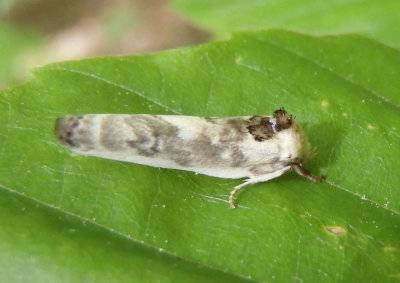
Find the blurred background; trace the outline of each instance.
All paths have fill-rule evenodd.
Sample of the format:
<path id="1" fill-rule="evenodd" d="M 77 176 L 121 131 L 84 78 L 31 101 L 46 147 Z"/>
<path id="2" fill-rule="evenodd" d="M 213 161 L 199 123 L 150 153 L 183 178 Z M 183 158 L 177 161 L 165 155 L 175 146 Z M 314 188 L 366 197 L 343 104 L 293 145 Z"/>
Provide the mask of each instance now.
<path id="1" fill-rule="evenodd" d="M 167 6 L 169 1 L 163 0 L 55 0 L 0 0 L 0 90 L 23 82 L 29 78 L 29 69 L 52 62 L 110 55 L 119 55 L 152 52 L 196 44 L 207 41 L 211 36 L 204 31 L 197 29 L 179 17 L 177 13 Z"/>
<path id="2" fill-rule="evenodd" d="M 192 0 L 0 0 L 0 89 L 19 84 L 29 77 L 29 69 L 52 62 L 112 55 L 122 55 L 152 52 L 179 47 L 194 45 L 211 40 L 211 34 L 201 30 L 199 26 L 213 33 L 214 38 L 220 39 L 225 38 L 233 31 L 279 28 L 319 35 L 347 33 L 357 33 L 379 41 L 396 49 L 400 48 L 399 28 L 400 24 L 400 0 L 328 0 L 324 1 L 312 0 Z M 197 28 L 185 21 L 183 16 L 196 24 Z"/>

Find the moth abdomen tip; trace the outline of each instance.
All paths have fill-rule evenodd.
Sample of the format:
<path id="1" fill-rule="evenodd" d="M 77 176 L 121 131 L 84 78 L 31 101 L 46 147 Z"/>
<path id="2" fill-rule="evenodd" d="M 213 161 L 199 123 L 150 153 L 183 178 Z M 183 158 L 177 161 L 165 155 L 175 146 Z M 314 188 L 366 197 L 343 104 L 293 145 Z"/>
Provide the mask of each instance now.
<path id="1" fill-rule="evenodd" d="M 73 140 L 74 133 L 74 129 L 79 126 L 79 116 L 76 116 L 70 115 L 65 117 L 56 119 L 55 121 L 54 130 L 56 136 L 60 143 L 66 146 L 73 147 L 77 146 L 75 142 Z"/>

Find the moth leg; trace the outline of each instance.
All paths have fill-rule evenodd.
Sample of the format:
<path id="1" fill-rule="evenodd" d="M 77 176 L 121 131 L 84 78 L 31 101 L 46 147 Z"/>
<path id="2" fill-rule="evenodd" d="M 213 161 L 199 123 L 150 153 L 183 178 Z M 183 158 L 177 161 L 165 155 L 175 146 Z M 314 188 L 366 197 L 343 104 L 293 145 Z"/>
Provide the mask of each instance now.
<path id="1" fill-rule="evenodd" d="M 291 168 L 299 175 L 304 177 L 314 182 L 318 182 L 323 180 L 326 177 L 322 176 L 317 176 L 313 175 L 307 170 L 300 166 L 302 165 L 296 163 L 295 164 L 291 164 Z"/>
<path id="2" fill-rule="evenodd" d="M 291 169 L 291 166 L 287 166 L 277 171 L 264 174 L 260 175 L 252 176 L 243 183 L 239 185 L 234 187 L 234 190 L 231 191 L 229 198 L 229 203 L 231 208 L 235 208 L 234 199 L 236 193 L 243 188 L 248 185 L 267 181 L 275 178 L 280 176 L 286 172 Z"/>

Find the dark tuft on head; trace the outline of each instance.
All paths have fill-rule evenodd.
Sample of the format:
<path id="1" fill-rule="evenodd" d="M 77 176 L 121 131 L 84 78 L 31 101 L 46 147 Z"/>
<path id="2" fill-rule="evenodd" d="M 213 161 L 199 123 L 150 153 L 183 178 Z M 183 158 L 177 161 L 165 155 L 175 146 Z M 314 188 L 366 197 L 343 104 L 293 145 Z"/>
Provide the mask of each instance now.
<path id="1" fill-rule="evenodd" d="M 281 109 L 276 110 L 273 115 L 276 120 L 275 130 L 278 131 L 284 130 L 290 128 L 293 122 L 292 117 L 291 115 L 288 115 L 284 108 L 279 108 Z"/>

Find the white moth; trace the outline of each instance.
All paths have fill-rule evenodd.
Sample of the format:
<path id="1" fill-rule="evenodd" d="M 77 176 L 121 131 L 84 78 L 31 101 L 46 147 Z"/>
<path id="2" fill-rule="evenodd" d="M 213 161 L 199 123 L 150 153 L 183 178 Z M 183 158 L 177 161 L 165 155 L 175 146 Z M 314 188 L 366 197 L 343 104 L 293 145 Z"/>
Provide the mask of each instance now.
<path id="1" fill-rule="evenodd" d="M 229 198 L 230 207 L 235 208 L 234 197 L 237 192 L 247 185 L 267 181 L 277 177 L 292 169 L 297 173 L 313 181 L 319 181 L 323 179 L 312 175 L 301 166 L 313 153 L 303 131 L 283 109 L 279 109 L 271 116 L 249 116 L 237 117 L 209 118 L 190 116 L 135 114 L 102 114 L 70 115 L 56 120 L 55 131 L 60 142 L 74 151 L 82 154 L 164 168 L 179 169 L 217 177 L 235 179 L 247 177 L 245 182 L 235 187 Z"/>

